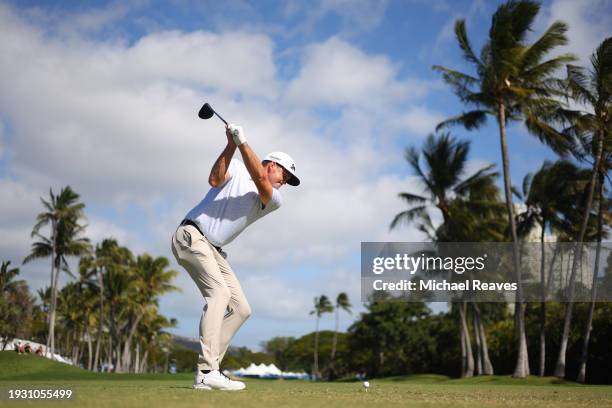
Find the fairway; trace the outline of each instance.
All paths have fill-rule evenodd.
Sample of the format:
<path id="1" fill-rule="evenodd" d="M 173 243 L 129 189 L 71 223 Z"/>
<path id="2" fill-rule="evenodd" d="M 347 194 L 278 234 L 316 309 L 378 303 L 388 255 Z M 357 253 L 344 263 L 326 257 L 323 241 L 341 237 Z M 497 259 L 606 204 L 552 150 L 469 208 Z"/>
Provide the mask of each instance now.
<path id="1" fill-rule="evenodd" d="M 75 399 L 55 402 L 30 402 L 30 405 L 89 407 L 107 407 L 112 406 L 153 408 L 160 407 L 319 407 L 330 408 L 339 406 L 354 407 L 500 407 L 504 406 L 555 407 L 612 407 L 612 386 L 584 386 L 548 378 L 530 378 L 526 380 L 516 380 L 500 376 L 475 378 L 468 380 L 452 380 L 438 375 L 425 375 L 372 380 L 369 392 L 364 392 L 359 382 L 312 383 L 304 381 L 262 380 L 247 380 L 247 390 L 238 392 L 196 391 L 191 389 L 193 376 L 189 374 L 167 375 L 97 374 L 50 361 L 31 355 L 17 355 L 12 352 L 1 352 L 0 357 L 0 386 L 3 394 L 1 404 L 7 406 L 7 388 L 14 388 L 71 388 L 75 393 Z M 10 402 L 8 405 L 23 406 L 24 402 Z"/>

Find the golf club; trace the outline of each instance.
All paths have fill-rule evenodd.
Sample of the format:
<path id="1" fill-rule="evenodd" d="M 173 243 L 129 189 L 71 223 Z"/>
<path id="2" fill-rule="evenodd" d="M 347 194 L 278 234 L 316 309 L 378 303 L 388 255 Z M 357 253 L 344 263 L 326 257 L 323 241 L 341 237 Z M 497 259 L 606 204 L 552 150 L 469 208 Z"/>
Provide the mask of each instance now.
<path id="1" fill-rule="evenodd" d="M 227 126 L 228 122 L 221 117 L 208 103 L 205 103 L 200 110 L 198 114 L 198 116 L 202 119 L 208 119 L 215 115 Z"/>

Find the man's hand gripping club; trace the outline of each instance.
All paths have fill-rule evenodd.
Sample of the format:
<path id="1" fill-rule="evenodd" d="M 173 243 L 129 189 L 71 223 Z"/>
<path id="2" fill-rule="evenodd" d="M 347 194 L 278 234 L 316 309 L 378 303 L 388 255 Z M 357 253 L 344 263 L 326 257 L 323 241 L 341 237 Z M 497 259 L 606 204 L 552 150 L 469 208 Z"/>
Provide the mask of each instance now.
<path id="1" fill-rule="evenodd" d="M 237 146 L 243 158 L 244 163 L 251 177 L 257 188 L 261 200 L 264 205 L 270 201 L 273 193 L 273 187 L 269 180 L 265 169 L 261 163 L 261 161 L 247 143 L 243 127 L 229 123 L 227 127 L 226 133 L 229 145 L 230 138 L 235 146 Z"/>

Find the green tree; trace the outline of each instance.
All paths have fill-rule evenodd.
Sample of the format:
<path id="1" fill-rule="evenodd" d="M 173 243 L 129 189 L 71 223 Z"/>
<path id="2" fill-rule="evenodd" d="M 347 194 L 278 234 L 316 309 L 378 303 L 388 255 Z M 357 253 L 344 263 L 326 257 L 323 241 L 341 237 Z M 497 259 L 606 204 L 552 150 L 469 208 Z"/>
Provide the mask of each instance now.
<path id="1" fill-rule="evenodd" d="M 161 371 L 160 366 L 161 361 L 167 358 L 172 347 L 172 337 L 166 330 L 177 326 L 177 320 L 173 318 L 168 318 L 160 314 L 156 308 L 149 308 L 146 311 L 138 327 L 135 337 L 137 339 L 136 350 L 136 357 L 134 363 L 136 373 L 153 372 Z M 144 351 L 141 357 L 140 351 Z"/>
<path id="2" fill-rule="evenodd" d="M 84 233 L 85 226 L 80 224 L 85 205 L 79 201 L 79 195 L 68 186 L 61 190 L 56 196 L 51 189 L 49 193 L 49 201 L 41 198 L 45 211 L 39 214 L 31 235 L 39 239 L 32 244 L 31 252 L 24 260 L 24 264 L 35 259 L 52 257 L 51 276 L 51 295 L 48 320 L 49 329 L 48 342 L 47 346 L 53 356 L 55 352 L 55 324 L 59 274 L 61 269 L 69 273 L 67 257 L 86 255 L 90 250 L 89 239 L 80 236 Z M 45 237 L 39 231 L 45 226 L 50 226 L 50 237 Z"/>
<path id="3" fill-rule="evenodd" d="M 499 194 L 495 183 L 498 173 L 493 170 L 494 164 L 482 168 L 469 177 L 464 177 L 470 148 L 470 142 L 458 140 L 446 132 L 437 136 L 429 135 L 421 151 L 413 147 L 407 148 L 405 157 L 426 190 L 424 195 L 407 192 L 401 192 L 398 196 L 408 204 L 410 208 L 397 214 L 391 223 L 390 228 L 395 228 L 403 222 L 417 222 L 418 228 L 436 242 L 468 242 L 493 240 L 497 241 L 503 239 L 504 224 L 500 222 Z M 467 324 L 460 324 L 463 363 L 462 376 L 469 377 L 473 375 L 474 363 L 470 338 Z M 428 213 L 428 207 L 436 208 L 442 213 L 443 223 L 435 229 Z M 466 323 L 466 306 L 458 306 L 461 323 Z M 488 355 L 488 350 L 482 350 L 482 356 Z M 481 346 L 488 344 L 483 340 Z"/>
<path id="4" fill-rule="evenodd" d="M 2 344 L 2 350 L 16 337 L 23 336 L 28 330 L 31 324 L 34 305 L 34 300 L 30 295 L 27 283 L 23 280 L 17 280 L 16 278 L 20 273 L 19 268 L 10 268 L 10 261 L 3 261 L 0 268 L 0 337 Z"/>
<path id="5" fill-rule="evenodd" d="M 592 169 L 586 202 L 574 250 L 574 256 L 569 283 L 568 301 L 566 308 L 562 333 L 562 338 L 554 374 L 561 378 L 565 377 L 566 354 L 572 315 L 575 276 L 582 249 L 582 244 L 586 234 L 599 175 L 606 175 L 606 159 L 611 152 L 612 144 L 610 133 L 610 116 L 612 116 L 612 36 L 601 43 L 591 58 L 592 70 L 588 73 L 581 67 L 569 65 L 567 71 L 567 83 L 570 96 L 577 102 L 588 107 L 589 113 L 580 113 L 571 126 L 565 129 L 565 133 L 575 137 L 584 148 L 584 153 L 578 156 L 583 159 L 590 158 L 592 162 Z M 580 373 L 579 379 L 584 381 L 584 373 Z M 584 361 L 584 368 L 580 371 L 587 369 Z"/>
<path id="6" fill-rule="evenodd" d="M 309 313 L 316 316 L 316 325 L 313 356 L 314 358 L 313 370 L 312 374 L 316 377 L 320 377 L 319 364 L 318 358 L 319 336 L 319 320 L 323 314 L 333 312 L 333 306 L 329 299 L 326 295 L 322 295 L 319 297 L 315 297 L 314 302 L 314 309 Z"/>
<path id="7" fill-rule="evenodd" d="M 275 362 L 282 371 L 288 370 L 290 361 L 288 359 L 287 355 L 287 351 L 292 345 L 296 340 L 294 337 L 288 337 L 276 336 L 269 340 L 261 343 L 261 347 L 265 352 L 274 356 Z"/>
<path id="8" fill-rule="evenodd" d="M 350 314 L 352 313 L 351 310 L 352 305 L 349 300 L 348 295 L 344 292 L 338 294 L 336 299 L 335 310 L 335 332 L 333 341 L 332 346 L 331 357 L 332 365 L 334 360 L 336 352 L 337 340 L 337 334 L 339 330 L 339 316 L 340 308 Z"/>
<path id="9" fill-rule="evenodd" d="M 98 299 L 98 315 L 97 322 L 98 324 L 96 337 L 96 346 L 93 367 L 93 371 L 98 371 L 101 360 L 102 346 L 104 339 L 105 323 L 109 321 L 107 317 L 110 313 L 110 309 L 106 300 L 107 294 L 105 290 L 106 282 L 105 276 L 108 275 L 108 271 L 120 265 L 125 265 L 124 258 L 131 256 L 128 250 L 119 246 L 118 242 L 114 239 L 104 239 L 101 243 L 97 244 L 94 253 L 88 263 L 90 270 L 90 274 L 95 275 L 97 283 Z M 110 327 L 110 321 L 107 326 Z"/>
<path id="10" fill-rule="evenodd" d="M 104 287 L 105 301 L 108 305 L 109 316 L 108 314 L 110 338 L 109 337 L 108 357 L 115 369 L 121 371 L 122 341 L 122 333 L 121 329 L 125 323 L 124 318 L 129 309 L 127 303 L 131 302 L 129 290 L 133 277 L 130 272 L 134 261 L 133 255 L 129 249 L 125 247 L 118 247 L 112 252 L 112 257 L 105 266 Z"/>
<path id="11" fill-rule="evenodd" d="M 495 186 L 495 180 L 498 175 L 494 170 L 494 164 L 481 168 L 469 177 L 465 177 L 465 173 L 470 146 L 469 142 L 461 141 L 447 133 L 437 135 L 429 135 L 421 151 L 412 146 L 405 151 L 405 158 L 423 186 L 425 194 L 416 194 L 412 192 L 401 192 L 398 196 L 410 207 L 395 216 L 390 225 L 390 229 L 396 228 L 403 223 L 416 222 L 418 229 L 427 234 L 434 241 L 452 240 L 462 240 L 458 236 L 460 228 L 452 228 L 453 222 L 461 223 L 461 217 L 450 210 L 452 206 L 459 203 L 458 199 L 463 199 L 462 205 L 455 205 L 453 209 L 478 212 L 487 211 L 497 204 L 492 201 L 486 201 L 490 188 Z M 437 208 L 441 213 L 443 220 L 441 228 L 436 231 L 428 212 L 429 207 Z M 477 201 L 468 199 L 479 191 Z M 475 218 L 473 213 L 466 218 Z M 423 165 L 420 163 L 423 156 Z M 460 227 L 466 227 L 465 223 Z"/>
<path id="12" fill-rule="evenodd" d="M 79 274 L 77 283 L 80 294 L 79 304 L 81 305 L 82 315 L 82 322 L 84 333 L 84 337 L 87 343 L 88 358 L 86 366 L 88 370 L 93 370 L 94 357 L 93 346 L 93 337 L 99 316 L 95 314 L 99 306 L 99 289 L 96 278 L 96 270 L 93 266 L 94 257 L 90 255 L 80 258 L 79 263 Z"/>
<path id="13" fill-rule="evenodd" d="M 349 328 L 349 346 L 353 356 L 352 365 L 360 371 L 365 370 L 370 377 L 396 375 L 405 374 L 411 370 L 412 354 L 420 353 L 433 347 L 432 337 L 421 335 L 415 328 L 418 321 L 426 318 L 430 315 L 430 311 L 423 302 L 403 302 L 391 300 L 390 295 L 385 292 L 377 292 L 366 304 L 367 312 L 361 314 L 360 318 Z"/>
<path id="14" fill-rule="evenodd" d="M 562 95 L 553 76 L 555 71 L 575 58 L 568 54 L 544 60 L 555 47 L 567 44 L 567 25 L 559 21 L 554 22 L 544 33 L 531 44 L 526 43 L 527 34 L 532 31 L 533 24 L 540 9 L 540 3 L 528 0 L 510 0 L 498 7 L 493 16 L 488 40 L 482 48 L 479 58 L 474 52 L 466 32 L 465 19 L 456 20 L 455 33 L 465 60 L 475 67 L 476 75 L 471 75 L 437 65 L 432 68 L 442 73 L 444 81 L 452 87 L 454 92 L 464 104 L 476 108 L 442 122 L 439 127 L 460 124 L 469 130 L 478 128 L 485 124 L 488 115 L 494 116 L 498 124 L 503 167 L 504 189 L 508 219 L 514 250 L 513 260 L 518 284 L 516 303 L 517 340 L 519 345 L 516 366 L 513 376 L 523 378 L 530 374 L 525 330 L 523 296 L 519 264 L 518 239 L 512 197 L 506 127 L 510 120 L 523 120 L 531 133 L 560 153 L 566 153 L 570 147 L 570 143 L 546 123 L 556 118 L 561 107 L 559 99 Z"/>
<path id="15" fill-rule="evenodd" d="M 526 210 L 517 216 L 517 227 L 519 236 L 525 236 L 538 225 L 540 229 L 540 295 L 541 299 L 540 308 L 539 357 L 539 368 L 538 372 L 540 376 L 545 376 L 546 348 L 546 302 L 548 286 L 546 276 L 546 254 L 545 235 L 547 228 L 556 231 L 562 231 L 566 229 L 564 215 L 570 211 L 572 200 L 575 196 L 580 175 L 578 167 L 568 161 L 560 160 L 553 163 L 546 161 L 537 172 L 527 174 L 523 181 L 523 196 L 526 206 Z"/>
<path id="16" fill-rule="evenodd" d="M 132 277 L 126 300 L 126 310 L 128 324 L 126 324 L 126 338 L 123 349 L 122 361 L 120 367 L 124 370 L 129 370 L 131 360 L 132 342 L 137 329 L 138 325 L 145 314 L 147 308 L 153 308 L 157 309 L 160 296 L 173 291 L 180 291 L 179 288 L 171 283 L 178 273 L 174 270 L 168 269 L 170 264 L 167 258 L 163 257 L 154 258 L 148 254 L 139 255 L 133 267 Z"/>

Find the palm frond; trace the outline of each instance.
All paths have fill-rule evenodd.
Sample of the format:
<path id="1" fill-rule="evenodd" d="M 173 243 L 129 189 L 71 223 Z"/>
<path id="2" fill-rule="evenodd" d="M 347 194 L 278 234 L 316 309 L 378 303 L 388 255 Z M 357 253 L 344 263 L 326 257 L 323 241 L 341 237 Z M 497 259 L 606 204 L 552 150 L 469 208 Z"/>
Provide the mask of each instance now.
<path id="1" fill-rule="evenodd" d="M 525 124 L 530 133 L 534 135 L 543 143 L 547 145 L 560 156 L 565 157 L 572 152 L 574 145 L 571 138 L 555 129 L 544 121 L 543 122 L 541 116 L 528 112 L 527 111 L 525 118 Z"/>
<path id="2" fill-rule="evenodd" d="M 499 173 L 493 170 L 496 166 L 495 164 L 491 164 L 483 168 L 482 168 L 472 175 L 454 187 L 453 190 L 457 195 L 462 196 L 469 194 L 470 190 L 479 185 L 485 180 L 488 182 L 492 181 L 499 176 Z"/>
<path id="3" fill-rule="evenodd" d="M 403 223 L 408 224 L 418 217 L 421 218 L 429 217 L 426 210 L 426 206 L 418 206 L 401 212 L 396 215 L 392 221 L 390 225 L 389 229 L 392 230 L 399 226 L 399 225 Z"/>
<path id="4" fill-rule="evenodd" d="M 540 82 L 544 78 L 553 74 L 565 65 L 576 60 L 575 54 L 564 54 L 557 57 L 532 66 L 522 72 L 521 77 L 524 80 L 528 83 L 530 82 L 535 83 Z"/>
<path id="5" fill-rule="evenodd" d="M 566 84 L 569 95 L 580 104 L 594 106 L 597 100 L 597 96 L 593 94 L 593 92 L 590 87 L 589 80 L 587 75 L 582 67 L 571 65 L 567 65 L 567 75 Z"/>
<path id="6" fill-rule="evenodd" d="M 522 186 L 522 195 L 519 196 L 520 199 L 524 199 L 528 196 L 533 179 L 533 173 L 529 173 L 524 176 Z"/>
<path id="7" fill-rule="evenodd" d="M 415 172 L 420 178 L 422 182 L 426 185 L 428 189 L 432 190 L 433 188 L 431 182 L 427 176 L 426 176 L 421 168 L 420 163 L 420 154 L 415 148 L 411 147 L 406 149 L 405 154 L 405 158 Z"/>
<path id="8" fill-rule="evenodd" d="M 591 63 L 593 67 L 593 88 L 597 90 L 598 95 L 600 99 L 609 101 L 610 96 L 612 93 L 612 37 L 608 37 L 599 45 L 595 52 L 591 57 Z"/>
<path id="9" fill-rule="evenodd" d="M 456 21 L 454 30 L 456 38 L 463 53 L 464 58 L 469 62 L 475 64 L 478 68 L 482 68 L 482 64 L 473 51 L 467 35 L 465 23 L 465 19 L 460 19 Z"/>
<path id="10" fill-rule="evenodd" d="M 452 87 L 454 93 L 463 101 L 473 100 L 475 91 L 470 89 L 478 84 L 478 79 L 458 71 L 452 70 L 442 66 L 434 65 L 432 69 L 441 73 L 443 77 L 444 82 L 448 84 Z"/>
<path id="11" fill-rule="evenodd" d="M 398 197 L 402 199 L 406 204 L 411 205 L 417 203 L 421 203 L 426 202 L 426 198 L 418 195 L 405 192 L 398 193 Z"/>
<path id="12" fill-rule="evenodd" d="M 566 34 L 568 27 L 566 23 L 559 21 L 555 21 L 535 42 L 525 49 L 522 61 L 523 66 L 529 69 L 538 66 L 541 59 L 554 48 L 558 46 L 566 45 L 568 41 Z"/>
<path id="13" fill-rule="evenodd" d="M 535 1 L 527 0 L 511 1 L 513 0 L 507 2 L 509 14 L 509 18 L 511 22 L 511 33 L 513 40 L 520 43 L 524 41 L 526 36 L 531 30 L 531 28 L 540 9 L 540 4 Z"/>
<path id="14" fill-rule="evenodd" d="M 441 129 L 453 125 L 460 125 L 464 126 L 468 130 L 477 129 L 486 123 L 486 116 L 489 111 L 483 110 L 475 110 L 473 111 L 465 112 L 460 115 L 451 118 L 439 123 L 436 127 L 436 131 Z"/>

